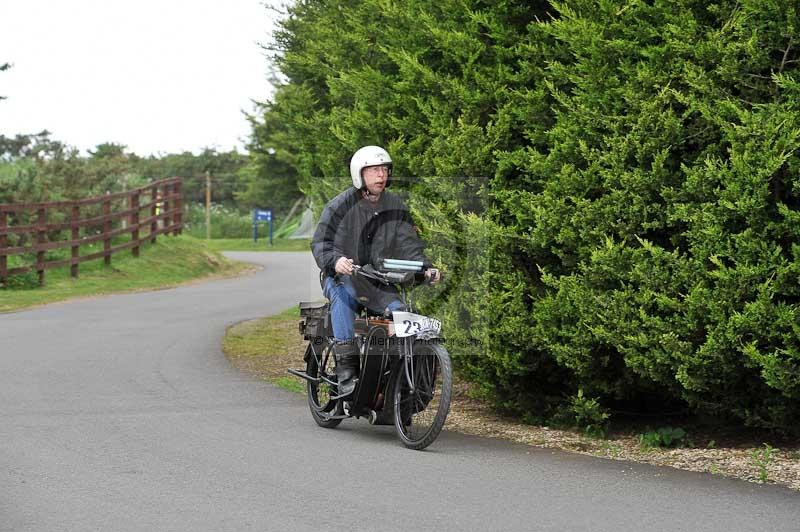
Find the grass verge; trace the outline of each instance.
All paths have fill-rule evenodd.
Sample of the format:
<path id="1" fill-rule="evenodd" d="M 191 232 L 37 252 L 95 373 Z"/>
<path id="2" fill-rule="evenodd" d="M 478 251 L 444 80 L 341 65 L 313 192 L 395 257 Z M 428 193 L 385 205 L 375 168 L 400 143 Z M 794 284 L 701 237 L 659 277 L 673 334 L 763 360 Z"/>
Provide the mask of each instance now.
<path id="1" fill-rule="evenodd" d="M 251 239 L 219 239 L 203 240 L 209 248 L 218 251 L 310 251 L 310 239 L 275 239 L 270 247 L 268 238 L 260 238 L 258 242 L 255 242 Z"/>
<path id="2" fill-rule="evenodd" d="M 588 436 L 581 431 L 555 429 L 550 427 L 527 424 L 520 420 L 501 415 L 471 396 L 470 386 L 456 375 L 453 401 L 445 428 L 452 431 L 488 437 L 500 438 L 539 447 L 561 450 L 611 459 L 645 463 L 742 479 L 753 482 L 770 482 L 800 490 L 800 442 L 790 442 L 775 449 L 755 438 L 741 435 L 732 437 L 725 430 L 700 433 L 687 426 L 693 442 L 690 446 L 674 448 L 654 448 L 641 445 L 640 434 L 646 427 L 636 426 L 610 433 L 604 438 Z M 223 343 L 223 351 L 235 367 L 293 392 L 305 393 L 305 383 L 286 373 L 287 368 L 302 368 L 305 343 L 298 332 L 299 310 L 294 308 L 277 315 L 239 323 L 229 328 Z"/>
<path id="3" fill-rule="evenodd" d="M 78 279 L 71 278 L 69 267 L 49 270 L 45 273 L 45 285 L 41 287 L 12 289 L 0 289 L 0 312 L 14 311 L 34 306 L 77 298 L 105 294 L 172 287 L 192 280 L 213 276 L 233 276 L 251 268 L 251 265 L 230 261 L 202 241 L 192 237 L 183 236 L 159 237 L 156 243 L 143 245 L 140 250 L 140 258 L 134 258 L 130 252 L 122 252 L 113 256 L 111 265 L 106 267 L 102 260 L 90 261 L 81 264 Z"/>
<path id="4" fill-rule="evenodd" d="M 287 368 L 302 368 L 305 346 L 298 332 L 299 308 L 291 308 L 278 315 L 242 322 L 229 327 L 223 341 L 223 351 L 232 364 L 239 369 L 255 375 L 260 378 L 293 392 L 305 393 L 305 385 L 298 378 L 287 375 Z"/>

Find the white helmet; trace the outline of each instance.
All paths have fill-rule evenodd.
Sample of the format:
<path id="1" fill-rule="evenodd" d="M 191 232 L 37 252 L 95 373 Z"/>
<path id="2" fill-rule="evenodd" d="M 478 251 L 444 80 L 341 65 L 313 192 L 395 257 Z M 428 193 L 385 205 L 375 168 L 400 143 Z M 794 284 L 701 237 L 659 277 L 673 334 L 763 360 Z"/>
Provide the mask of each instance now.
<path id="1" fill-rule="evenodd" d="M 371 166 L 384 165 L 389 165 L 389 179 L 391 175 L 392 160 L 387 151 L 378 146 L 365 146 L 356 151 L 353 155 L 350 162 L 350 172 L 354 188 L 360 189 L 365 186 L 362 174 L 363 168 Z M 387 186 L 390 184 L 390 178 L 387 182 Z"/>

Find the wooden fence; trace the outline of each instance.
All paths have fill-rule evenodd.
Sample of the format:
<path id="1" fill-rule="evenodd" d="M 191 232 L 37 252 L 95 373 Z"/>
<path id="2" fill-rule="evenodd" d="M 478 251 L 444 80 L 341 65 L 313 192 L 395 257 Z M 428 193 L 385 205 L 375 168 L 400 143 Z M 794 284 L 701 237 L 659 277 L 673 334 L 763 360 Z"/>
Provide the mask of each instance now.
<path id="1" fill-rule="evenodd" d="M 70 265 L 72 277 L 78 277 L 79 263 L 103 258 L 106 265 L 110 265 L 112 254 L 131 248 L 134 256 L 138 258 L 140 246 L 147 241 L 154 242 L 159 234 L 176 235 L 182 232 L 182 178 L 171 178 L 154 182 L 144 187 L 128 191 L 79 200 L 23 204 L 0 204 L 0 285 L 5 285 L 10 276 L 34 271 L 38 272 L 39 283 L 43 284 L 46 270 Z M 68 259 L 60 257 L 50 260 L 45 256 L 49 252 L 70 247 L 71 255 Z M 80 247 L 101 242 L 103 250 L 80 255 Z M 16 255 L 21 266 L 9 267 L 9 259 Z M 129 234 L 131 240 L 113 246 L 113 240 L 122 240 Z"/>

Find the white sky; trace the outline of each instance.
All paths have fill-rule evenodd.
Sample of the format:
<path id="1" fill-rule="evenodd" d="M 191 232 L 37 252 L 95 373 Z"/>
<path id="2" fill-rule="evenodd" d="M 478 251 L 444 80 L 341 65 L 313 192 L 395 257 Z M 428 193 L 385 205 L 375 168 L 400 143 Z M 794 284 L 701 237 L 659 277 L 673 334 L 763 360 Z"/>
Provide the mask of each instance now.
<path id="1" fill-rule="evenodd" d="M 139 155 L 192 151 L 196 153 L 206 146 L 220 150 L 241 149 L 250 129 L 242 111 L 253 111 L 252 99 L 263 101 L 269 97 L 267 53 L 256 44 L 270 42 L 274 12 L 263 6 L 263 0 L 0 0 L 0 63 L 11 62 L 12 68 L 0 74 L 0 94 L 9 98 L 0 102 L 0 134 L 35 133 L 47 128 L 55 139 L 86 151 L 103 142 L 121 143 Z"/>

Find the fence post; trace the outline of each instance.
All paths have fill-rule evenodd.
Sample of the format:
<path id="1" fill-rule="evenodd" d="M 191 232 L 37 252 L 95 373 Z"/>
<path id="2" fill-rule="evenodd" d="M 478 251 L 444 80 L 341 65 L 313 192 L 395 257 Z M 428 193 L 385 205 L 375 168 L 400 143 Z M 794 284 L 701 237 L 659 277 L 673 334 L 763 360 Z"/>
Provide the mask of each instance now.
<path id="1" fill-rule="evenodd" d="M 210 215 L 211 195 L 211 179 L 210 172 L 206 170 L 206 178 L 205 201 L 205 210 L 206 232 L 206 240 L 210 240 L 211 234 L 211 219 Z"/>
<path id="2" fill-rule="evenodd" d="M 174 191 L 177 196 L 175 203 L 175 208 L 176 212 L 175 216 L 174 221 L 176 225 L 176 229 L 174 230 L 173 235 L 178 235 L 182 234 L 182 215 L 183 211 L 182 190 L 182 183 L 179 179 L 174 186 Z"/>
<path id="3" fill-rule="evenodd" d="M 156 217 L 159 213 L 159 201 L 158 186 L 151 187 L 151 217 Z M 156 233 L 158 229 L 158 218 L 153 218 L 151 222 L 150 229 L 150 239 L 151 243 L 156 243 Z"/>
<path id="4" fill-rule="evenodd" d="M 46 241 L 46 221 L 47 219 L 46 208 L 42 207 L 38 209 L 37 230 L 36 229 L 37 237 L 37 244 L 44 244 Z M 40 286 L 44 285 L 45 279 L 45 275 L 44 262 L 45 254 L 44 250 L 37 250 L 37 260 L 36 267 L 39 279 L 39 284 Z"/>
<path id="5" fill-rule="evenodd" d="M 76 204 L 72 206 L 71 217 L 71 237 L 72 241 L 71 250 L 71 277 L 77 278 L 79 273 L 79 254 L 80 224 L 79 226 L 80 218 L 80 206 Z"/>
<path id="6" fill-rule="evenodd" d="M 0 285 L 5 286 L 8 274 L 7 261 L 7 256 L 4 254 L 0 254 Z M 4 211 L 0 211 L 0 231 L 4 231 L 7 227 L 7 213 Z M 4 252 L 4 250 L 7 246 L 7 236 L 5 232 L 0 233 L 0 252 Z"/>
<path id="7" fill-rule="evenodd" d="M 163 222 L 162 227 L 165 231 L 165 234 L 169 235 L 171 229 L 172 221 L 172 217 L 170 213 L 172 206 L 173 202 L 169 198 L 171 194 L 171 188 L 172 188 L 170 184 L 165 184 L 163 190 L 163 212 L 162 210 Z"/>
<path id="8" fill-rule="evenodd" d="M 131 237 L 135 244 L 132 250 L 133 257 L 139 257 L 139 197 L 140 192 L 137 189 L 130 197 L 130 207 L 133 211 L 130 217 Z"/>
<path id="9" fill-rule="evenodd" d="M 111 210 L 111 201 L 107 199 L 103 201 L 102 211 L 105 218 L 103 226 L 104 240 L 103 238 L 104 246 L 104 261 L 105 265 L 111 265 L 111 240 L 109 234 L 111 231 L 111 220 L 110 216 Z"/>

